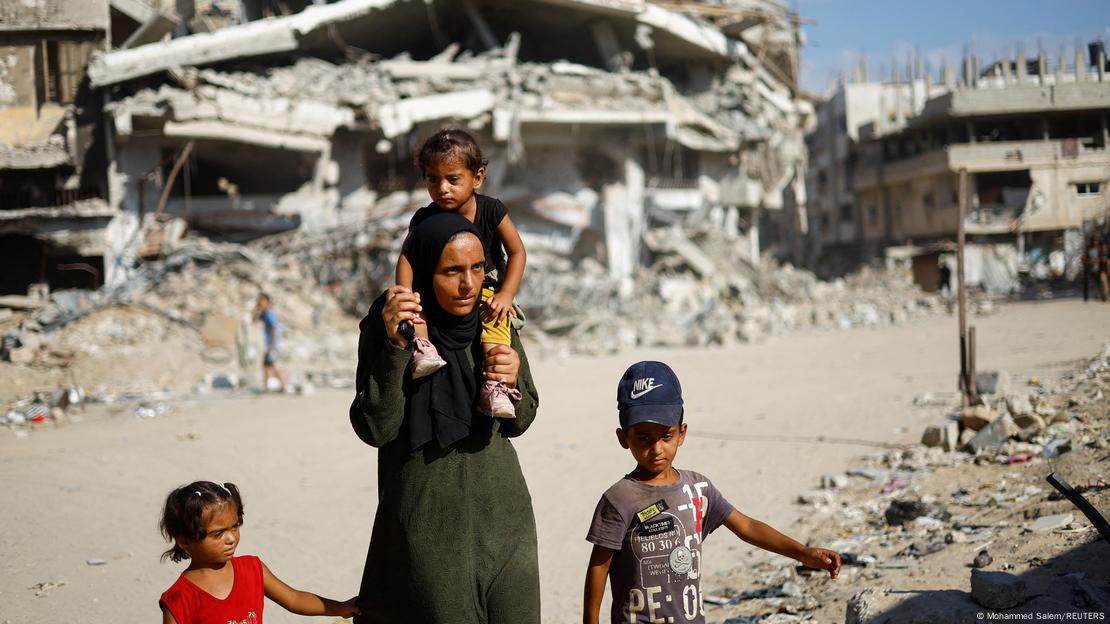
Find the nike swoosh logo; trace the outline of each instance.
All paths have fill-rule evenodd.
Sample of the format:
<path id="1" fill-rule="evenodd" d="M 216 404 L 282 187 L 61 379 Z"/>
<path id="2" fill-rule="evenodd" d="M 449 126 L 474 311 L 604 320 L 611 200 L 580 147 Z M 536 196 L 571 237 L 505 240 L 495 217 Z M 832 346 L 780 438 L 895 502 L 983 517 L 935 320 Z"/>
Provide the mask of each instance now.
<path id="1" fill-rule="evenodd" d="M 639 392 L 635 391 L 630 391 L 630 399 L 634 400 L 639 398 L 656 389 L 663 386 L 663 384 L 651 386 Z"/>

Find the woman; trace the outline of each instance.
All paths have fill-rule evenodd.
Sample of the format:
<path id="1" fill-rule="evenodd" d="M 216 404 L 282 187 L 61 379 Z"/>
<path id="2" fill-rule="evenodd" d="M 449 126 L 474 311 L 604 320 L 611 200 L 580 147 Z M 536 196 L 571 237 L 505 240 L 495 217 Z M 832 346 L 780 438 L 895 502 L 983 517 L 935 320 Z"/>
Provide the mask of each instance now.
<path id="1" fill-rule="evenodd" d="M 409 250 L 414 277 L 413 292 L 396 285 L 376 300 L 361 323 L 355 399 L 350 410 L 352 426 L 364 442 L 378 448 L 378 506 L 360 590 L 358 623 L 379 623 L 526 624 L 539 622 L 539 591 L 535 523 L 529 493 L 509 438 L 521 435 L 535 418 L 538 398 L 518 336 L 513 333 L 512 348 L 502 346 L 490 352 L 483 362 L 479 342 L 478 302 L 484 269 L 484 253 L 474 226 L 462 216 L 446 213 L 429 218 L 412 231 Z M 414 381 L 405 371 L 411 355 L 399 325 L 415 318 L 423 307 L 430 335 L 449 365 L 429 376 Z M 474 410 L 478 389 L 486 378 L 505 382 L 519 391 L 515 420 L 497 421 Z"/>

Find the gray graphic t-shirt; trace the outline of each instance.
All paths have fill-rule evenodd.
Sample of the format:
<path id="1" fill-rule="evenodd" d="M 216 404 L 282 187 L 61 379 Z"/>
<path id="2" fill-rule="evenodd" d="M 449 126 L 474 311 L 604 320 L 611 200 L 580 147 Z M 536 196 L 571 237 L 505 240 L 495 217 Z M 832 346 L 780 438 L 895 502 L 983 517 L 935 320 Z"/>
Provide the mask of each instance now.
<path id="1" fill-rule="evenodd" d="M 668 486 L 650 486 L 626 477 L 609 488 L 599 501 L 586 539 L 594 544 L 615 550 L 609 573 L 613 602 L 611 618 L 614 623 L 657 623 L 661 624 L 704 623 L 704 606 L 700 590 L 701 543 L 709 534 L 724 523 L 734 508 L 706 478 L 698 473 L 682 470 L 676 483 Z"/>

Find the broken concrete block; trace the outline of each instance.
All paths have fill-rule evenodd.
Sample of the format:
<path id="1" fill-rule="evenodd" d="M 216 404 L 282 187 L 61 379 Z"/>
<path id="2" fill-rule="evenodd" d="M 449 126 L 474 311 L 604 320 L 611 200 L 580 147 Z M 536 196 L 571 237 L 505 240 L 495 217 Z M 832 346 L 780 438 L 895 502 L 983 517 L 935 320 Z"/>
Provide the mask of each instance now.
<path id="1" fill-rule="evenodd" d="M 926 515 L 929 511 L 929 507 L 923 501 L 916 499 L 910 499 L 908 500 L 898 500 L 892 501 L 884 514 L 887 524 L 891 526 L 900 526 L 917 518 Z"/>
<path id="2" fill-rule="evenodd" d="M 1004 572 L 973 569 L 971 575 L 971 594 L 973 599 L 984 607 L 992 609 L 1009 609 L 1021 603 L 1025 598 L 1027 588 L 1024 580 L 1017 576 Z"/>
<path id="3" fill-rule="evenodd" d="M 965 428 L 977 431 L 983 428 L 998 418 L 998 412 L 986 405 L 977 405 L 964 408 L 960 417 L 960 421 Z"/>
<path id="4" fill-rule="evenodd" d="M 967 447 L 970 452 L 976 454 L 985 449 L 1000 445 L 1012 436 L 1017 434 L 1020 430 L 1010 416 L 1006 414 L 998 418 L 982 429 L 967 443 Z"/>
<path id="5" fill-rule="evenodd" d="M 945 420 L 928 426 L 922 436 L 921 443 L 926 446 L 943 448 L 946 451 L 954 451 L 957 446 L 959 438 L 959 425 L 957 421 L 950 419 Z"/>
<path id="6" fill-rule="evenodd" d="M 812 491 L 803 492 L 798 495 L 797 500 L 800 504 L 817 506 L 826 505 L 831 505 L 834 500 L 833 494 L 825 490 L 814 490 Z"/>
<path id="7" fill-rule="evenodd" d="M 1064 513 L 1041 517 L 1031 523 L 1026 527 L 1026 531 L 1033 532 L 1046 532 L 1065 527 L 1074 521 L 1074 515 L 1069 511 Z"/>
<path id="8" fill-rule="evenodd" d="M 1021 393 L 1017 394 L 1010 394 L 1006 396 L 1005 402 L 1010 413 L 1014 416 L 1019 416 L 1034 413 L 1034 408 L 1028 394 Z"/>
<path id="9" fill-rule="evenodd" d="M 964 429 L 960 434 L 958 442 L 958 448 L 965 448 L 968 444 L 977 434 L 976 430 L 968 429 Z"/>
<path id="10" fill-rule="evenodd" d="M 982 616 L 982 607 L 976 604 L 966 592 L 955 590 L 941 590 L 928 592 L 927 600 L 922 600 L 923 596 L 884 589 L 868 588 L 854 595 L 847 601 L 845 619 L 846 624 L 949 624 L 957 622 L 978 622 L 977 615 Z"/>
<path id="11" fill-rule="evenodd" d="M 1038 432 L 1043 431 L 1046 426 L 1044 419 L 1040 416 L 1034 413 L 1025 413 L 1023 414 L 1015 414 L 1013 417 L 1014 422 L 1020 429 L 1024 431 L 1028 429 Z"/>
<path id="12" fill-rule="evenodd" d="M 870 621 L 875 612 L 874 607 L 879 591 L 874 588 L 867 588 L 853 595 L 847 602 L 846 609 L 845 624 L 865 624 Z"/>
<path id="13" fill-rule="evenodd" d="M 1008 393 L 1010 386 L 1010 376 L 1008 372 L 1004 370 L 996 371 L 984 371 L 976 373 L 976 386 L 980 395 L 1002 395 Z"/>

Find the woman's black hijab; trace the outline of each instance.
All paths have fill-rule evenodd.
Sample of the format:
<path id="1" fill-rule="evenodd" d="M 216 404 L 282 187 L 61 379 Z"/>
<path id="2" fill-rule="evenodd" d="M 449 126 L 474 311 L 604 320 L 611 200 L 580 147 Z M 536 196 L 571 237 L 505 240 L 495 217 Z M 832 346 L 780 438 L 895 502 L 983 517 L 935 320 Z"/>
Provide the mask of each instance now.
<path id="1" fill-rule="evenodd" d="M 476 344 L 480 322 L 478 304 L 474 305 L 469 313 L 463 316 L 456 316 L 445 311 L 440 307 L 432 286 L 433 277 L 443 251 L 452 238 L 461 232 L 470 232 L 480 241 L 478 231 L 469 220 L 455 213 L 440 213 L 424 220 L 412 231 L 406 254 L 413 270 L 413 289 L 419 293 L 427 322 L 429 338 L 448 365 L 421 379 L 407 381 L 406 415 L 409 423 L 410 447 L 414 451 L 434 439 L 441 447 L 445 447 L 469 435 L 478 386 L 474 369 L 468 360 L 466 351 Z"/>
<path id="2" fill-rule="evenodd" d="M 429 337 L 447 363 L 445 367 L 421 379 L 413 380 L 406 374 L 404 384 L 410 450 L 415 451 L 434 440 L 440 447 L 446 447 L 469 435 L 478 388 L 477 372 L 467 357 L 467 349 L 477 349 L 480 323 L 478 304 L 465 316 L 456 316 L 442 309 L 438 303 L 431 283 L 443 251 L 452 238 L 461 232 L 469 232 L 480 238 L 476 228 L 465 217 L 452 213 L 440 213 L 425 219 L 411 231 L 405 252 L 413 271 L 413 289 L 420 294 L 420 300 L 427 322 Z M 363 391 L 371 373 L 372 357 L 367 349 L 375 349 L 386 340 L 382 319 L 385 297 L 384 293 L 373 304 L 360 325 L 359 369 L 356 375 L 356 390 Z"/>

